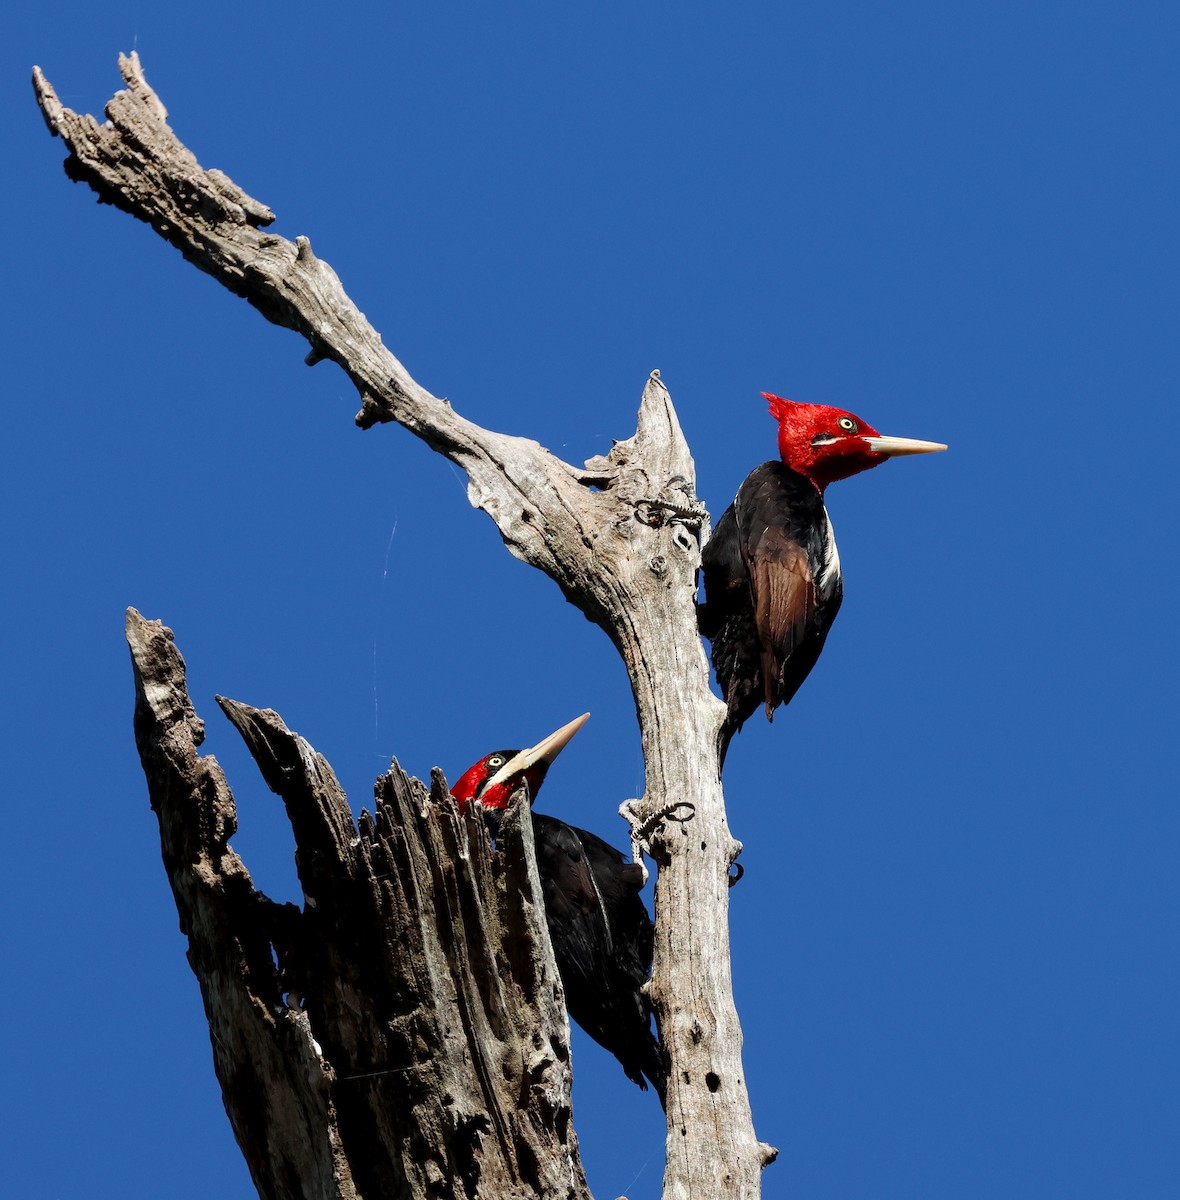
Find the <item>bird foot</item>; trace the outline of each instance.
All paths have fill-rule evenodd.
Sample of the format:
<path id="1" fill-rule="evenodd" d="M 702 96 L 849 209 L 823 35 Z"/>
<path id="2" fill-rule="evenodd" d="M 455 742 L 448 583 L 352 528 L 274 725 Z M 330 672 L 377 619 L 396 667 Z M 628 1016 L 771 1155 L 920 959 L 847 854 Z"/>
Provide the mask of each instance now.
<path id="1" fill-rule="evenodd" d="M 636 518 L 655 529 L 676 521 L 698 530 L 709 519 L 707 508 L 697 500 L 688 478 L 678 475 L 669 480 L 659 497 L 653 498 L 640 497 L 635 500 Z M 681 499 L 676 500 L 664 498 L 669 493 L 679 493 Z"/>
<path id="2" fill-rule="evenodd" d="M 631 841 L 634 860 L 641 865 L 644 854 L 654 858 L 650 843 L 651 836 L 666 820 L 678 823 L 686 823 L 695 817 L 695 805 L 687 801 L 680 801 L 666 806 L 641 821 L 638 810 L 639 800 L 629 800 L 620 807 L 620 814 L 631 824 Z"/>
<path id="3" fill-rule="evenodd" d="M 636 831 L 637 835 L 643 840 L 647 840 L 656 829 L 660 825 L 667 819 L 679 823 L 686 823 L 694 818 L 696 810 L 693 803 L 686 801 L 679 801 L 661 809 L 641 824 Z"/>

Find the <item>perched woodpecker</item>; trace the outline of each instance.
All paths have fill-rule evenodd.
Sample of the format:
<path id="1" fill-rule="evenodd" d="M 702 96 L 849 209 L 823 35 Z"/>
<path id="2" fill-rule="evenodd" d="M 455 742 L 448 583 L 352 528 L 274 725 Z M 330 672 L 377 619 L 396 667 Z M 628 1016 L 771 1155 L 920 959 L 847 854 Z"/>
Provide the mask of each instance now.
<path id="1" fill-rule="evenodd" d="M 650 976 L 653 952 L 653 926 L 640 895 L 644 880 L 643 869 L 596 835 L 534 811 L 532 820 L 537 861 L 550 936 L 570 1015 L 592 1038 L 618 1058 L 627 1077 L 646 1090 L 649 1081 L 664 1105 L 667 1072 L 662 1051 L 651 1029 L 651 1009 L 642 987 Z M 450 790 L 463 811 L 471 804 L 480 805 L 494 835 L 510 798 L 524 784 L 532 803 L 556 757 L 589 716 L 585 713 L 528 750 L 499 750 L 483 757 L 460 776 Z"/>
<path id="2" fill-rule="evenodd" d="M 769 721 L 775 708 L 790 701 L 816 663 L 843 597 L 839 555 L 823 498 L 827 485 L 878 465 L 892 457 L 946 450 L 945 444 L 882 435 L 857 416 L 835 407 L 798 403 L 763 392 L 778 423 L 778 446 L 781 460 L 762 463 L 743 482 L 732 505 L 723 513 L 701 555 L 705 599 L 698 607 L 699 630 L 711 641 L 714 669 L 728 709 L 719 740 L 722 759 L 733 736 L 762 703 Z"/>

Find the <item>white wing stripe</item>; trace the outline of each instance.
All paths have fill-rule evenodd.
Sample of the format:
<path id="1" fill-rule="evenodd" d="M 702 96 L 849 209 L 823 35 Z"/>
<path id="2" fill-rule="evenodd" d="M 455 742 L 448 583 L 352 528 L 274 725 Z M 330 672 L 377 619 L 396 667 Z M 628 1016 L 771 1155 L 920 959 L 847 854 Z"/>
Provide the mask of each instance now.
<path id="1" fill-rule="evenodd" d="M 840 559 L 832 525 L 825 506 L 824 511 L 824 528 L 821 535 L 823 547 L 822 557 L 816 582 L 817 590 L 825 600 L 829 599 L 835 590 L 841 578 Z"/>

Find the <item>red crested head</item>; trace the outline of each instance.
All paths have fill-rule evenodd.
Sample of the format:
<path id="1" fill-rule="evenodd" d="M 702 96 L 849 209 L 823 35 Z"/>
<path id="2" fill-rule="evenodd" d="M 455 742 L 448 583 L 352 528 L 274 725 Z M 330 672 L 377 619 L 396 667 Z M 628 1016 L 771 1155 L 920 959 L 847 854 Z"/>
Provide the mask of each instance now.
<path id="1" fill-rule="evenodd" d="M 793 470 L 806 477 L 822 492 L 828 484 L 876 466 L 894 456 L 946 450 L 945 444 L 884 436 L 854 414 L 835 407 L 795 402 L 764 392 L 771 414 L 779 422 L 778 447 L 782 461 Z"/>
<path id="2" fill-rule="evenodd" d="M 548 768 L 548 763 L 538 763 L 524 769 L 513 771 L 492 783 L 504 766 L 522 754 L 521 750 L 499 750 L 485 756 L 466 770 L 451 787 L 451 793 L 457 802 L 461 812 L 465 812 L 469 804 L 477 803 L 482 807 L 492 809 L 505 809 L 511 797 L 522 785 L 527 785 L 530 800 L 534 799 L 541 786 Z"/>
<path id="3" fill-rule="evenodd" d="M 451 793 L 457 802 L 461 812 L 465 812 L 469 804 L 477 804 L 486 809 L 504 810 L 515 791 L 527 784 L 530 802 L 535 799 L 550 766 L 564 747 L 590 716 L 586 713 L 564 726 L 528 750 L 500 750 L 487 755 L 467 769 L 451 787 Z"/>

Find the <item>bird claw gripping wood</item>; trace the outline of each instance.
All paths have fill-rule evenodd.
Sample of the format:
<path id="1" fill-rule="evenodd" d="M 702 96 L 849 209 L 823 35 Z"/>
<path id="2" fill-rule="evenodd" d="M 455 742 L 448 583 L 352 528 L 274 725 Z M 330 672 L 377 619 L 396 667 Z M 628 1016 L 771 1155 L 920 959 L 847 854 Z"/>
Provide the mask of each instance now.
<path id="1" fill-rule="evenodd" d="M 645 884 L 648 873 L 643 863 L 644 855 L 656 859 L 651 844 L 651 837 L 667 820 L 682 824 L 694 819 L 696 812 L 695 805 L 687 801 L 681 801 L 666 806 L 646 819 L 639 819 L 639 800 L 628 800 L 620 806 L 619 812 L 630 825 L 633 860 L 643 868 Z"/>
<path id="2" fill-rule="evenodd" d="M 685 476 L 677 475 L 669 480 L 657 498 L 640 497 L 635 500 L 636 519 L 653 528 L 660 528 L 671 523 L 679 523 L 699 531 L 708 520 L 709 515 L 705 506 L 696 499 L 691 483 Z"/>

